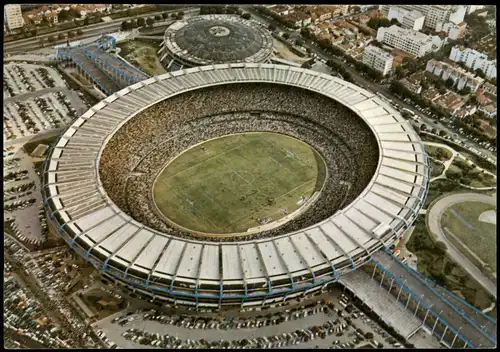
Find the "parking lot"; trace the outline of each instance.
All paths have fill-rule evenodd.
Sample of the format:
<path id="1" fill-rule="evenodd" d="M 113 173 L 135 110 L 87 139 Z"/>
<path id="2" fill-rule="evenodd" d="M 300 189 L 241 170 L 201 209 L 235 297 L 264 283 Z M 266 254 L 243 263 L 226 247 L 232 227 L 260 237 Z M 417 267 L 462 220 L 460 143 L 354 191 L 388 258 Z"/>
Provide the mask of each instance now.
<path id="1" fill-rule="evenodd" d="M 153 310 L 131 308 L 108 317 L 94 324 L 96 331 L 109 346 L 127 348 L 285 348 L 356 348 L 369 343 L 373 346 L 399 348 L 398 341 L 387 332 L 352 305 L 348 297 L 339 292 L 329 292 L 308 303 L 296 304 L 267 311 L 241 313 L 237 311 L 227 313 L 222 317 L 214 313 L 190 312 L 183 313 L 178 311 L 164 312 Z"/>
<path id="2" fill-rule="evenodd" d="M 40 132 L 62 127 L 68 125 L 74 119 L 85 111 L 90 106 L 82 100 L 83 94 L 68 89 L 65 81 L 56 70 L 48 66 L 34 65 L 24 64 L 10 64 L 4 65 L 3 87 L 4 105 L 4 126 L 3 135 L 4 141 L 36 134 Z"/>

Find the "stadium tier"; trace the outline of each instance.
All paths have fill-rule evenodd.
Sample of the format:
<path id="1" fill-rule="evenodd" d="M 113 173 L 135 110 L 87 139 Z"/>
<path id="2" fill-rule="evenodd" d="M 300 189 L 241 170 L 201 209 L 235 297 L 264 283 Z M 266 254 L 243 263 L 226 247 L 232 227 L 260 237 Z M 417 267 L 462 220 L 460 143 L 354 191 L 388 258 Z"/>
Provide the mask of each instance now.
<path id="1" fill-rule="evenodd" d="M 373 94 L 357 86 L 326 74 L 283 65 L 238 63 L 197 67 L 156 76 L 123 89 L 100 102 L 75 121 L 61 136 L 50 152 L 44 167 L 42 192 L 50 223 L 73 249 L 114 281 L 146 296 L 175 303 L 205 307 L 265 305 L 287 300 L 324 287 L 346 273 L 366 263 L 374 252 L 392 245 L 414 223 L 425 200 L 429 181 L 429 168 L 427 156 L 417 134 L 396 110 Z M 302 215 L 279 228 L 242 238 L 215 240 L 180 231 L 163 223 L 152 208 L 152 183 L 159 170 L 182 151 L 206 139 L 249 131 L 272 131 L 298 138 L 314 147 L 325 160 L 329 175 L 318 200 Z"/>
<path id="2" fill-rule="evenodd" d="M 169 70 L 173 71 L 184 68 L 214 64 L 249 62 L 259 63 L 269 61 L 272 53 L 273 39 L 269 32 L 256 22 L 243 19 L 235 15 L 201 15 L 178 21 L 171 25 L 165 32 L 162 47 L 159 52 L 160 59 Z"/>

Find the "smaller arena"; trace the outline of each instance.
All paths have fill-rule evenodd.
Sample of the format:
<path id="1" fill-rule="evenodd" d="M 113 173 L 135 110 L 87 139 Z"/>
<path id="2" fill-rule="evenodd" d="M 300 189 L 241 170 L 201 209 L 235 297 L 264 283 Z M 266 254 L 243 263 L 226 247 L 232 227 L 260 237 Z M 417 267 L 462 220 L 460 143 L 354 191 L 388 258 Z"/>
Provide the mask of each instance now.
<path id="1" fill-rule="evenodd" d="M 249 62 L 260 63 L 269 62 L 272 54 L 273 40 L 269 31 L 256 22 L 243 19 L 235 15 L 203 15 L 177 21 L 165 31 L 164 38 L 159 54 L 162 62 L 168 71 L 175 71 L 180 69 L 204 65 L 230 63 L 242 63 Z"/>

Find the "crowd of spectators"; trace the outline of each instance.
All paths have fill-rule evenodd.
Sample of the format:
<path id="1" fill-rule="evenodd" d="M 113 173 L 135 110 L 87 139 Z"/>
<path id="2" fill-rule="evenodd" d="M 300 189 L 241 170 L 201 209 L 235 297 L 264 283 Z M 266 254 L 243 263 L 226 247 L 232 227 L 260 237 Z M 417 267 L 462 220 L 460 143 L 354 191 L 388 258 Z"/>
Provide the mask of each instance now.
<path id="1" fill-rule="evenodd" d="M 107 193 L 116 204 L 138 221 L 165 233 L 206 240 L 238 241 L 290 232 L 312 225 L 330 216 L 354 200 L 368 184 L 375 172 L 379 158 L 377 143 L 368 126 L 350 109 L 323 95 L 295 87 L 271 84 L 244 83 L 203 88 L 172 97 L 151 107 L 132 118 L 111 138 L 103 152 L 100 162 L 100 176 Z M 157 213 L 151 190 L 155 179 L 164 166 L 184 150 L 197 143 L 224 135 L 250 131 L 262 131 L 280 133 L 297 138 L 309 144 L 321 154 L 326 163 L 327 175 L 321 195 L 311 207 L 294 220 L 274 229 L 251 235 L 220 239 L 184 232 L 170 225 Z"/>

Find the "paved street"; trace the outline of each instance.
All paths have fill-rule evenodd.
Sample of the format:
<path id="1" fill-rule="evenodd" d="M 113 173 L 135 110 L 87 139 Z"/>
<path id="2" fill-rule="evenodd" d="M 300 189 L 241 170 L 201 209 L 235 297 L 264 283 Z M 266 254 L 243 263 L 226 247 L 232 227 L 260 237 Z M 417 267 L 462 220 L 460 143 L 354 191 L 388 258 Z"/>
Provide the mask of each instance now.
<path id="1" fill-rule="evenodd" d="M 497 285 L 489 279 L 464 255 L 448 240 L 441 226 L 441 218 L 445 210 L 452 205 L 458 203 L 466 201 L 479 201 L 497 205 L 496 204 L 496 198 L 484 194 L 472 193 L 458 193 L 443 197 L 435 203 L 432 208 L 428 210 L 428 224 L 430 232 L 436 236 L 437 240 L 445 243 L 448 248 L 448 252 L 456 262 L 460 263 L 463 268 L 473 277 L 491 294 L 496 298 Z"/>

